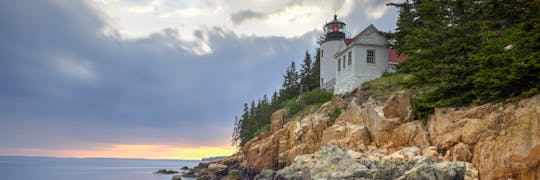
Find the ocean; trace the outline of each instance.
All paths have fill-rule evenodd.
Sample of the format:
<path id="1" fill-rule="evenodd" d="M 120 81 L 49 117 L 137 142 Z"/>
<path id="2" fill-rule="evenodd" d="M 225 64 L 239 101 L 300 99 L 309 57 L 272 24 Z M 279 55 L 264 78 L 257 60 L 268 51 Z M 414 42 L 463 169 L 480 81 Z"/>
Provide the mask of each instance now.
<path id="1" fill-rule="evenodd" d="M 170 169 L 182 172 L 181 167 L 186 166 L 191 168 L 197 165 L 200 161 L 188 160 L 157 160 L 135 159 L 94 158 L 60 158 L 38 157 L 14 157 L 0 156 L 0 180 L 32 180 L 36 179 L 45 180 L 122 180 L 170 180 L 173 175 L 154 174 L 154 172 L 160 169 Z"/>

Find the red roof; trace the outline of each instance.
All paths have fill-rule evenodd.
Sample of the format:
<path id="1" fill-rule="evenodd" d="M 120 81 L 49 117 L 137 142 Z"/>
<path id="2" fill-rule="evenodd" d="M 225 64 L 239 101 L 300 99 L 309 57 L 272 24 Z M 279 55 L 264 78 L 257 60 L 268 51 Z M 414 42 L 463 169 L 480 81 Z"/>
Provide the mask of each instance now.
<path id="1" fill-rule="evenodd" d="M 351 39 L 345 38 L 344 41 L 346 45 L 347 46 L 348 46 L 362 36 L 366 30 L 365 30 L 361 32 Z"/>
<path id="2" fill-rule="evenodd" d="M 393 49 L 389 49 L 389 64 L 398 64 L 406 60 L 407 59 L 407 55 L 403 54 L 399 55 L 399 53 L 397 50 Z M 358 34 L 352 38 L 351 39 L 347 38 L 343 39 L 343 40 L 347 47 L 348 46 L 364 35 L 368 28 L 373 28 L 377 31 L 375 27 L 373 25 L 369 25 L 368 27 Z"/>
<path id="3" fill-rule="evenodd" d="M 399 55 L 399 52 L 397 50 L 393 49 L 389 49 L 389 63 L 400 63 L 406 60 L 407 59 L 407 55 L 403 54 Z"/>

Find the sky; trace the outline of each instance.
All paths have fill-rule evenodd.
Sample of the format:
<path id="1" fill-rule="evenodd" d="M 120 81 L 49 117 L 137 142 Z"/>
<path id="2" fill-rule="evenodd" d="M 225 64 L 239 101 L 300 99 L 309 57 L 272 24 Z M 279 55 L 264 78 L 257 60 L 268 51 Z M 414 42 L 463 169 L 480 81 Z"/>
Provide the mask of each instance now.
<path id="1" fill-rule="evenodd" d="M 240 114 L 244 103 L 251 102 L 279 88 L 283 80 L 282 75 L 291 61 L 301 62 L 306 51 L 314 52 L 324 23 L 332 20 L 334 13 L 347 24 L 348 35 L 353 36 L 372 23 L 381 31 L 394 31 L 397 17 L 397 9 L 384 5 L 390 1 L 368 0 L 253 0 L 249 1 L 237 0 L 88 0 L 81 1 L 63 0 L 18 0 L 0 2 L 0 156 L 103 157 L 122 158 L 175 159 L 191 159 L 232 154 L 237 149 L 231 145 L 231 137 L 235 116 Z"/>

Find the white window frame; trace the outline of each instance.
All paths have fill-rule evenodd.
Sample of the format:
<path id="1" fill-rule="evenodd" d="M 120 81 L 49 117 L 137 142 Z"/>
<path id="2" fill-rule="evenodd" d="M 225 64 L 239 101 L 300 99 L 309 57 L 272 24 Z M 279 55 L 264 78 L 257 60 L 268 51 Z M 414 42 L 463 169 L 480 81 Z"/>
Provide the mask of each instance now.
<path id="1" fill-rule="evenodd" d="M 366 54 L 366 62 L 369 64 L 376 64 L 376 61 L 375 50 L 371 49 L 367 49 Z M 371 52 L 371 57 L 370 55 Z"/>

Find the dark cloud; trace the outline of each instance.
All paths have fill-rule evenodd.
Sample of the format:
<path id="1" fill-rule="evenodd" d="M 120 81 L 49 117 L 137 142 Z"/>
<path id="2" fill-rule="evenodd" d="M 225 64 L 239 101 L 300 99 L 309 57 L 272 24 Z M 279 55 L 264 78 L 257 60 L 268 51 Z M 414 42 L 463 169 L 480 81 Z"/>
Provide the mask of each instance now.
<path id="1" fill-rule="evenodd" d="M 231 14 L 230 18 L 233 23 L 236 24 L 240 24 L 248 20 L 255 19 L 263 19 L 267 17 L 269 15 L 264 13 L 250 10 L 243 10 L 232 14 Z"/>
<path id="2" fill-rule="evenodd" d="M 340 18 L 347 23 L 347 28 L 351 36 L 355 35 L 371 24 L 372 24 L 380 30 L 385 31 L 393 30 L 395 26 L 396 19 L 398 14 L 395 8 L 390 6 L 388 8 L 382 15 L 380 18 L 376 19 L 368 18 L 374 13 L 378 13 L 377 10 L 382 10 L 381 7 L 387 6 L 385 5 L 391 1 L 385 0 L 386 1 L 372 0 L 366 0 L 362 1 L 353 1 L 353 11 L 345 17 L 339 17 L 339 13 L 337 18 Z"/>
<path id="3" fill-rule="evenodd" d="M 270 93 L 280 85 L 282 72 L 291 60 L 301 61 L 304 50 L 312 50 L 315 45 L 313 40 L 317 33 L 311 32 L 295 38 L 239 36 L 229 30 L 215 27 L 202 28 L 193 34 L 199 41 L 190 42 L 179 40 L 180 36 L 175 29 L 167 29 L 144 38 L 123 41 L 120 36 L 106 36 L 101 32 L 109 25 L 100 13 L 82 1 L 22 1 L 0 2 L 0 104 L 0 148 L 14 148 L 91 147 L 97 144 L 108 144 L 121 143 L 126 144 L 221 145 L 230 137 L 234 118 L 240 111 L 243 103 L 262 96 L 265 92 Z M 200 56 L 192 52 L 190 48 L 197 48 L 203 42 L 212 48 L 212 53 Z"/>
<path id="4" fill-rule="evenodd" d="M 280 86 L 285 68 L 291 61 L 302 61 L 305 50 L 313 50 L 318 32 L 309 32 L 302 36 L 293 38 L 245 36 L 240 36 L 229 30 L 217 27 L 203 27 L 193 32 L 194 41 L 184 41 L 176 29 L 170 28 L 143 38 L 126 40 L 113 30 L 104 36 L 103 30 L 109 28 L 108 19 L 92 6 L 80 1 L 67 1 L 47 0 L 41 1 L 19 0 L 17 1 L 0 1 L 0 148 L 80 148 L 89 149 L 109 144 L 152 144 L 187 145 L 223 145 L 229 139 L 235 115 L 239 114 L 243 104 L 271 92 Z M 391 29 L 394 25 L 396 12 L 390 11 L 377 20 L 367 18 L 368 9 L 375 9 L 387 2 L 371 1 L 355 1 L 355 11 L 342 19 L 348 24 L 348 29 L 353 35 L 372 23 L 380 29 Z M 266 18 L 266 13 L 247 10 L 231 14 L 231 20 L 237 24 L 253 19 Z M 192 51 L 200 49 L 202 44 L 211 47 L 211 53 L 201 56 Z M 300 1 L 291 1 L 291 5 L 302 5 Z"/>

